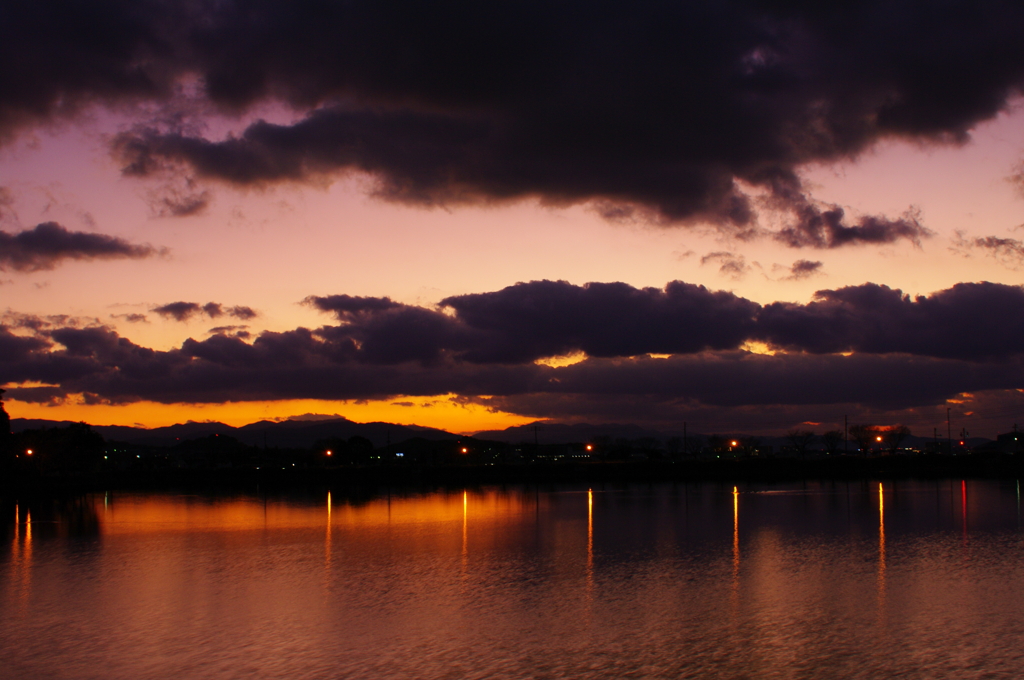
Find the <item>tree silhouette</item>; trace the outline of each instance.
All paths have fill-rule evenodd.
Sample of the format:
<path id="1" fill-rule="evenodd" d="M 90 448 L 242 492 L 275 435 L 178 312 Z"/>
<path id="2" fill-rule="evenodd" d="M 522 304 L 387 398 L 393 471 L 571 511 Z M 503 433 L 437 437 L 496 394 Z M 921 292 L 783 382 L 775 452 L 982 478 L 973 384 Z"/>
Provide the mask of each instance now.
<path id="1" fill-rule="evenodd" d="M 816 435 L 812 431 L 808 430 L 792 429 L 787 432 L 786 436 L 793 447 L 798 456 L 802 457 L 806 455 L 807 450 Z"/>
<path id="2" fill-rule="evenodd" d="M 877 429 L 875 426 L 864 424 L 856 424 L 849 427 L 849 435 L 857 444 L 861 452 L 866 455 L 875 441 Z"/>
<path id="3" fill-rule="evenodd" d="M 899 445 L 912 433 L 906 425 L 898 424 L 880 430 L 880 432 L 889 454 L 894 454 L 898 451 Z"/>
<path id="4" fill-rule="evenodd" d="M 839 430 L 829 430 L 821 435 L 822 441 L 828 454 L 832 455 L 837 453 L 839 446 L 843 441 L 843 432 Z"/>

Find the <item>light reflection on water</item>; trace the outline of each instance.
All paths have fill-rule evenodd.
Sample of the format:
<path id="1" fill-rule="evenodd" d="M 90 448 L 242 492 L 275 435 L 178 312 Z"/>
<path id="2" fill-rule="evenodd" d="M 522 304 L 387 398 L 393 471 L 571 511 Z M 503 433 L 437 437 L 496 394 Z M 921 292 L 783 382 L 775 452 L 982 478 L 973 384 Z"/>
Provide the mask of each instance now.
<path id="1" fill-rule="evenodd" d="M 1016 677 L 1024 659 L 1018 643 L 1024 630 L 1024 562 L 1018 482 L 949 481 L 817 483 L 770 487 L 711 484 L 492 489 L 384 496 L 355 503 L 340 496 L 285 498 L 106 494 L 65 502 L 5 503 L 0 564 L 0 677 L 7 678 L 540 678 L 567 677 Z"/>

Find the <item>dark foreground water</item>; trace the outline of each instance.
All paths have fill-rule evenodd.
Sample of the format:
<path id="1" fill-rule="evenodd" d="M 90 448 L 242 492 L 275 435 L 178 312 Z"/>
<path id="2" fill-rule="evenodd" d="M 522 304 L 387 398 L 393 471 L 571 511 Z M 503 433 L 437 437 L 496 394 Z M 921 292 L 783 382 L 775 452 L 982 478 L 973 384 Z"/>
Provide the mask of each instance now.
<path id="1" fill-rule="evenodd" d="M 1024 666 L 1024 538 L 1018 482 L 943 482 L 829 483 L 768 487 L 709 484 L 584 488 L 516 488 L 382 497 L 358 503 L 330 495 L 298 498 L 110 494 L 63 502 L 5 503 L 0 548 L 0 678 L 630 678 L 1019 677 Z"/>

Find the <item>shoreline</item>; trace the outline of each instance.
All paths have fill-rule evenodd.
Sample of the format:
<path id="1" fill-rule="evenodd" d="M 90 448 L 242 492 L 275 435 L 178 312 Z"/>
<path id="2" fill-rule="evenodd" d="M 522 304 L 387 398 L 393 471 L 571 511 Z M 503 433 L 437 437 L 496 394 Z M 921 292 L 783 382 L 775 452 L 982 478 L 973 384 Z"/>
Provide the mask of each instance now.
<path id="1" fill-rule="evenodd" d="M 748 458 L 724 460 L 573 462 L 464 465 L 389 464 L 369 466 L 342 466 L 322 468 L 291 468 L 278 470 L 247 468 L 105 471 L 100 473 L 50 477 L 10 473 L 0 478 L 0 496 L 55 495 L 111 491 L 156 491 L 182 489 L 238 491 L 249 490 L 275 491 L 349 489 L 357 491 L 380 487 L 466 487 L 501 484 L 552 484 L 693 482 L 774 483 L 805 480 L 876 481 L 907 479 L 1018 479 L 1024 476 L 1024 457 L 1005 454 L 948 456 L 931 454 L 871 457 L 845 456 L 806 459 L 786 458 Z"/>

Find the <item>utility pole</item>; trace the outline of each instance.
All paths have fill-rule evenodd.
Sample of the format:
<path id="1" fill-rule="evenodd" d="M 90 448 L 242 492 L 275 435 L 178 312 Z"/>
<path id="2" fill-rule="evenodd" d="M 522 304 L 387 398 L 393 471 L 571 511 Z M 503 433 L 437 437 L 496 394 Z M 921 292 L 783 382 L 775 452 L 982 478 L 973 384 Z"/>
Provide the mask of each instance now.
<path id="1" fill-rule="evenodd" d="M 947 434 L 948 452 L 952 455 L 951 436 L 950 407 L 947 407 Z"/>
<path id="2" fill-rule="evenodd" d="M 689 455 L 688 448 L 687 423 L 688 422 L 684 421 L 684 435 L 683 439 L 684 441 L 683 454 L 684 459 Z"/>
<path id="3" fill-rule="evenodd" d="M 848 416 L 844 414 L 844 455 L 848 455 Z"/>

